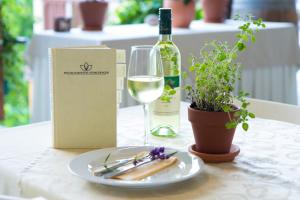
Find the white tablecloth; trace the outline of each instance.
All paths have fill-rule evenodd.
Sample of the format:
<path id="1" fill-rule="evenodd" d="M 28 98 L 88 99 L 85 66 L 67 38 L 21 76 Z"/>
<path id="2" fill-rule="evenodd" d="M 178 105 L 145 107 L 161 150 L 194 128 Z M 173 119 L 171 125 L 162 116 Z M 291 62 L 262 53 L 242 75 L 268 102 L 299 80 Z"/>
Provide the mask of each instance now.
<path id="1" fill-rule="evenodd" d="M 219 164 L 206 164 L 202 174 L 191 180 L 171 186 L 146 190 L 121 189 L 89 183 L 71 174 L 67 167 L 69 162 L 77 155 L 88 150 L 61 150 L 49 148 L 51 127 L 49 122 L 41 123 L 22 127 L 0 130 L 0 192 L 9 195 L 21 195 L 27 197 L 43 196 L 50 200 L 88 200 L 103 199 L 107 200 L 132 199 L 147 199 L 190 200 L 194 199 L 213 200 L 250 200 L 254 199 L 265 200 L 299 200 L 300 194 L 300 126 L 288 123 L 263 119 L 255 119 L 250 122 L 250 130 L 246 134 L 238 127 L 233 143 L 240 145 L 241 152 L 234 162 Z M 119 113 L 118 138 L 118 146 L 129 145 L 141 145 L 143 136 L 143 123 L 142 110 L 140 106 L 121 109 Z M 187 150 L 188 145 L 194 142 L 190 124 L 187 120 L 187 104 L 182 104 L 181 119 L 181 128 L 180 135 L 174 139 L 150 139 L 157 144 Z"/>
<path id="2" fill-rule="evenodd" d="M 243 79 L 238 84 L 238 88 L 248 90 L 252 95 L 252 97 L 257 98 L 282 102 L 286 103 L 297 104 L 296 72 L 298 71 L 299 57 L 298 42 L 296 29 L 291 23 L 275 23 L 269 22 L 266 29 L 260 32 L 257 36 L 257 42 L 253 45 L 242 55 L 240 60 L 245 66 L 242 75 Z M 54 47 L 58 47 L 105 44 L 113 48 L 122 48 L 127 50 L 127 61 L 129 58 L 131 45 L 154 44 L 157 40 L 158 28 L 149 26 L 144 24 L 139 25 L 109 26 L 105 27 L 104 32 L 88 32 L 75 29 L 68 33 L 56 33 L 52 31 L 45 31 L 34 34 L 27 53 L 28 60 L 33 72 L 33 105 L 31 119 L 32 122 L 44 121 L 50 119 L 49 94 L 48 48 Z M 186 70 L 188 66 L 188 57 L 192 54 L 197 55 L 204 43 L 216 39 L 231 42 L 235 41 L 235 36 L 239 22 L 228 21 L 224 24 L 206 24 L 200 21 L 196 21 L 191 24 L 190 29 L 174 29 L 173 33 L 175 42 L 178 46 L 182 55 L 182 69 Z M 134 105 L 136 103 L 128 96 L 126 88 L 123 93 L 122 106 Z"/>

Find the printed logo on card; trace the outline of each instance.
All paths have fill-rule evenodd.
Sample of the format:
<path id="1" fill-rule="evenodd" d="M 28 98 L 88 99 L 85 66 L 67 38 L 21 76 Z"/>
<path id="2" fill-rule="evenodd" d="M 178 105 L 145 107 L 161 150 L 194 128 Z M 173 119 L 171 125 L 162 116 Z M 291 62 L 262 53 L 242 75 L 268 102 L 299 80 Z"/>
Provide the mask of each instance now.
<path id="1" fill-rule="evenodd" d="M 92 69 L 92 65 L 89 65 L 86 61 L 84 64 L 80 65 L 80 69 L 81 67 L 82 71 L 86 71 L 86 72 L 91 70 Z"/>
<path id="2" fill-rule="evenodd" d="M 93 65 L 88 63 L 89 62 L 85 62 L 79 66 L 81 70 L 77 71 L 72 71 L 64 72 L 65 75 L 101 75 L 101 76 L 105 75 L 109 75 L 109 71 L 93 71 L 92 68 L 93 70 Z"/>

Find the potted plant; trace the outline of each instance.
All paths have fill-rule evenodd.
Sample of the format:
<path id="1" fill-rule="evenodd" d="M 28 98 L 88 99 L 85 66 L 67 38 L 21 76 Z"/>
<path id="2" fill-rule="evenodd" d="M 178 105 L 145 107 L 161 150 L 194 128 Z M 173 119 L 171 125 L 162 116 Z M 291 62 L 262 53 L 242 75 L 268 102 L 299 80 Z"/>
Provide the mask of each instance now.
<path id="1" fill-rule="evenodd" d="M 79 3 L 79 5 L 83 22 L 83 29 L 86 30 L 102 30 L 105 19 L 106 14 L 108 5 L 108 2 L 104 0 L 87 0 Z"/>
<path id="2" fill-rule="evenodd" d="M 173 13 L 172 24 L 173 27 L 178 27 L 185 28 L 189 27 L 190 24 L 193 19 L 194 19 L 195 15 L 195 0 L 164 0 L 164 2 L 163 6 L 166 8 L 171 8 Z"/>
<path id="3" fill-rule="evenodd" d="M 255 33 L 258 32 L 260 27 L 266 27 L 261 19 L 253 20 L 250 15 L 246 20 L 244 24 L 239 27 L 240 32 L 237 35 L 237 40 L 231 47 L 227 42 L 213 41 L 204 45 L 200 52 L 200 57 L 192 56 L 192 64 L 188 70 L 195 75 L 195 81 L 194 85 L 186 85 L 185 89 L 189 98 L 192 102 L 188 109 L 188 118 L 192 125 L 196 146 L 195 151 L 208 154 L 224 154 L 229 153 L 237 124 L 242 124 L 242 128 L 246 131 L 248 130 L 248 119 L 256 116 L 247 110 L 248 103 L 246 98 L 247 93 L 240 91 L 237 97 L 234 94 L 236 80 L 240 78 L 240 72 L 241 64 L 236 62 L 236 60 L 240 52 L 245 50 L 249 40 L 255 43 Z M 241 108 L 233 104 L 235 98 L 241 102 Z"/>
<path id="4" fill-rule="evenodd" d="M 216 23 L 222 23 L 224 20 L 227 12 L 229 0 L 202 0 L 202 6 L 204 14 L 204 20 L 205 22 Z"/>

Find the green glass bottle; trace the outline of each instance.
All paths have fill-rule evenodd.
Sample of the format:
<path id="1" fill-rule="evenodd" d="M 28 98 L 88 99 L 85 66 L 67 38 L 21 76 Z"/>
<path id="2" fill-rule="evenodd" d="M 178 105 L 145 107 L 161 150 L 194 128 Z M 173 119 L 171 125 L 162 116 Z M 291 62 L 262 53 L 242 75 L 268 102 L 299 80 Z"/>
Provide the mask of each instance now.
<path id="1" fill-rule="evenodd" d="M 155 51 L 160 53 L 164 70 L 164 80 L 165 82 L 164 93 L 161 98 L 150 104 L 150 128 L 152 135 L 163 137 L 175 137 L 179 130 L 180 118 L 180 101 L 181 97 L 180 92 L 180 86 L 181 82 L 180 78 L 181 70 L 181 56 L 179 51 L 177 47 L 172 40 L 172 14 L 170 8 L 159 8 L 159 38 L 158 42 L 154 46 Z"/>

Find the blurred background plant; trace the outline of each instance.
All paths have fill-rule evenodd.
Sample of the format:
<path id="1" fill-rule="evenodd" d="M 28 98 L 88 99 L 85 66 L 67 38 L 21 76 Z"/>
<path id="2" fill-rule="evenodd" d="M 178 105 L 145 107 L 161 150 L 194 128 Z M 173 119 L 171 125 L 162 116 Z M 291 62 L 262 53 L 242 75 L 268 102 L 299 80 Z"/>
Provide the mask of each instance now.
<path id="1" fill-rule="evenodd" d="M 203 11 L 199 3 L 197 4 L 196 5 L 195 20 L 198 20 L 203 19 Z"/>
<path id="2" fill-rule="evenodd" d="M 2 35 L 2 40 L 3 50 L 2 55 L 3 63 L 5 104 L 4 105 L 5 116 L 4 120 L 0 121 L 0 124 L 6 126 L 15 126 L 29 123 L 29 103 L 28 94 L 29 86 L 28 82 L 25 78 L 24 73 L 25 69 L 24 52 L 26 48 L 26 42 L 25 38 L 31 38 L 33 27 L 32 0 L 0 0 L 0 35 Z M 151 14 L 158 14 L 158 10 L 163 4 L 163 0 L 121 0 L 115 11 L 112 14 L 113 18 L 109 24 L 125 24 L 144 23 L 145 17 Z M 198 1 L 195 19 L 202 19 L 202 11 Z M 20 38 L 22 35 L 24 38 Z"/>
<path id="3" fill-rule="evenodd" d="M 5 118 L 0 123 L 5 126 L 13 126 L 25 124 L 29 121 L 28 81 L 25 80 L 24 73 L 25 70 L 24 53 L 26 46 L 23 44 L 27 41 L 19 36 L 27 38 L 31 37 L 33 27 L 32 4 L 32 0 L 2 0 L 0 3 L 0 11 L 1 13 L 0 22 L 3 47 L 3 52 L 2 56 L 3 60 L 4 84 L 4 106 Z"/>
<path id="4" fill-rule="evenodd" d="M 117 24 L 130 24 L 143 23 L 146 16 L 150 14 L 158 14 L 158 10 L 162 5 L 163 0 L 138 0 L 140 1 L 134 0 L 122 0 L 120 4 L 117 8 L 115 12 L 116 18 L 114 22 L 112 23 Z"/>
<path id="5" fill-rule="evenodd" d="M 120 4 L 116 9 L 114 18 L 111 23 L 114 24 L 131 24 L 144 23 L 144 21 L 145 17 L 151 14 L 155 14 L 158 15 L 158 11 L 163 5 L 163 0 L 122 0 Z M 202 19 L 203 13 L 202 15 L 202 10 L 199 5 L 197 3 L 195 19 Z"/>

